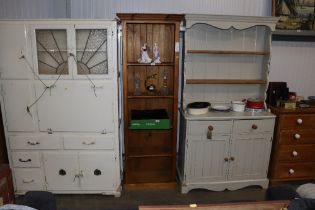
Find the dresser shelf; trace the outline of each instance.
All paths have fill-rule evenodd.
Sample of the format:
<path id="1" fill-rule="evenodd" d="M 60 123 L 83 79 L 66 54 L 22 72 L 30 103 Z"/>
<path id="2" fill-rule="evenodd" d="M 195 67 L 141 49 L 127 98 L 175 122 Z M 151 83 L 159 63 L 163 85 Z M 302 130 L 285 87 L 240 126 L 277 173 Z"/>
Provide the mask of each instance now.
<path id="1" fill-rule="evenodd" d="M 230 79 L 187 79 L 186 82 L 186 84 L 267 84 L 267 81 L 265 80 L 248 80 Z"/>
<path id="2" fill-rule="evenodd" d="M 233 51 L 217 50 L 188 50 L 185 52 L 193 54 L 227 54 L 244 55 L 268 55 L 271 53 L 269 52 L 265 52 L 249 51 Z"/>
<path id="3" fill-rule="evenodd" d="M 174 66 L 174 63 L 170 62 L 164 63 L 155 63 L 157 64 L 151 63 L 153 64 L 149 63 L 140 63 L 130 62 L 126 64 L 128 65 L 126 66 Z"/>

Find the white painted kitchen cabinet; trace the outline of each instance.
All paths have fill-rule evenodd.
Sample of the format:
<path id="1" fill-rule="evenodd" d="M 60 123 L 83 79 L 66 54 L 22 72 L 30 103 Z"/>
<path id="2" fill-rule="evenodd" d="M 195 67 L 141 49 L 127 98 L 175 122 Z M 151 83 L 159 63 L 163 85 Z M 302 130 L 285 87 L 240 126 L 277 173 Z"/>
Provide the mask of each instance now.
<path id="1" fill-rule="evenodd" d="M 120 153 L 119 144 L 117 49 L 117 30 L 116 21 L 94 20 L 83 21 L 73 20 L 45 20 L 33 21 L 0 21 L 1 48 L 0 59 L 1 81 L 1 107 L 5 128 L 5 132 L 10 164 L 13 172 L 14 184 L 16 194 L 23 194 L 30 190 L 48 190 L 54 193 L 99 193 L 119 196 L 121 191 Z"/>
<path id="2" fill-rule="evenodd" d="M 265 109 L 249 109 L 244 112 L 236 112 L 229 110 L 215 110 L 214 105 L 231 106 L 231 101 L 238 101 L 249 98 L 259 98 L 264 100 L 268 82 L 271 36 L 271 31 L 275 30 L 276 17 L 255 17 L 212 15 L 200 15 L 192 14 L 184 16 L 186 20 L 185 31 L 185 50 L 183 84 L 183 94 L 181 114 L 182 121 L 179 145 L 178 172 L 181 184 L 181 192 L 186 194 L 189 190 L 200 188 L 219 191 L 227 189 L 233 190 L 252 185 L 258 185 L 264 188 L 268 186 L 267 172 L 269 160 L 275 116 Z M 207 113 L 200 115 L 192 115 L 187 112 L 186 108 L 189 103 L 202 101 L 211 103 L 211 107 Z"/>
<path id="3" fill-rule="evenodd" d="M 241 119 L 221 120 L 191 119 L 186 121 L 186 127 L 182 128 L 187 132 L 185 141 L 180 146 L 180 152 L 185 154 L 183 159 L 180 160 L 181 166 L 179 169 L 182 186 L 180 192 L 185 193 L 192 189 L 200 188 L 218 191 L 227 189 L 232 190 L 238 189 L 250 185 L 259 185 L 265 188 L 268 186 L 268 179 L 266 178 L 271 148 L 274 122 L 272 115 L 263 119 Z"/>

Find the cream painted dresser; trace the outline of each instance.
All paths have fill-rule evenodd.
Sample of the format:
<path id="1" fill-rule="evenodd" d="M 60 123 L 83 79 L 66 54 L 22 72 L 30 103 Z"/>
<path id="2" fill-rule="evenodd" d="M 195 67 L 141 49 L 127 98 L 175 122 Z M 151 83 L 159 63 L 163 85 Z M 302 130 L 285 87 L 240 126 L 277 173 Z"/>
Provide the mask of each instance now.
<path id="1" fill-rule="evenodd" d="M 98 193 L 120 195 L 121 189 L 118 111 L 117 46 L 116 21 L 109 21 L 44 20 L 40 21 L 0 21 L 0 37 L 1 105 L 3 116 L 10 163 L 13 173 L 15 192 L 20 195 L 30 190 L 48 190 L 55 193 Z"/>
<path id="2" fill-rule="evenodd" d="M 274 127 L 275 116 L 268 111 L 256 112 L 252 111 L 244 112 L 220 111 L 210 111 L 206 114 L 200 115 L 189 115 L 185 109 L 188 103 L 198 101 L 207 101 L 213 105 L 220 104 L 226 105 L 235 100 L 241 100 L 245 98 L 265 98 L 265 92 L 268 81 L 271 35 L 271 31 L 274 30 L 277 19 L 272 17 L 253 17 L 206 15 L 186 15 L 185 48 L 185 62 L 182 119 L 179 147 L 178 172 L 181 184 L 181 192 L 186 194 L 189 190 L 200 188 L 219 191 L 227 189 L 233 190 L 252 185 L 258 185 L 264 188 L 268 186 L 267 174 Z"/>

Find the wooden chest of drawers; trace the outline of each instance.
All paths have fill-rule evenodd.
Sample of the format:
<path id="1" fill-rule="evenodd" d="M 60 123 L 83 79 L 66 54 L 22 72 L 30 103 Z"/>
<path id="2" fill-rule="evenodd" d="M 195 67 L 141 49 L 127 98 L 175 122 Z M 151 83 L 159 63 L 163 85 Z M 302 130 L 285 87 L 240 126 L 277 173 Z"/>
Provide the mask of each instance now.
<path id="1" fill-rule="evenodd" d="M 315 108 L 295 109 L 271 108 L 272 112 L 277 115 L 276 124 L 269 172 L 270 185 L 275 185 L 280 182 L 297 180 L 308 179 L 315 179 Z"/>

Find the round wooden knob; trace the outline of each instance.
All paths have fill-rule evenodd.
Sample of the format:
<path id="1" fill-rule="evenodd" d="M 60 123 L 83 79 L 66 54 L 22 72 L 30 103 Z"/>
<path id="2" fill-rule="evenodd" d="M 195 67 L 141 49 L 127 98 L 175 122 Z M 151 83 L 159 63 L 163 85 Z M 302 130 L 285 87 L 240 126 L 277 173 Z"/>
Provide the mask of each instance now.
<path id="1" fill-rule="evenodd" d="M 230 157 L 230 160 L 233 161 L 236 159 L 234 157 Z"/>
<path id="2" fill-rule="evenodd" d="M 299 120 L 298 118 L 296 122 L 298 123 L 296 124 L 302 124 L 303 122 L 303 120 L 299 118 Z"/>
<path id="3" fill-rule="evenodd" d="M 298 154 L 298 152 L 297 151 L 293 151 L 292 154 L 295 158 Z"/>
<path id="4" fill-rule="evenodd" d="M 295 134 L 294 137 L 296 140 L 300 139 L 301 137 L 301 135 L 299 134 Z"/>
<path id="5" fill-rule="evenodd" d="M 209 131 L 213 131 L 214 127 L 213 129 L 213 126 L 209 125 L 208 128 Z"/>
<path id="6" fill-rule="evenodd" d="M 229 158 L 227 157 L 225 157 L 224 160 L 226 162 L 228 162 Z"/>
<path id="7" fill-rule="evenodd" d="M 255 124 L 253 124 L 252 126 L 252 130 L 253 128 L 254 130 L 258 128 L 259 127 Z"/>
<path id="8" fill-rule="evenodd" d="M 289 174 L 294 174 L 295 171 L 293 169 L 289 169 Z"/>

